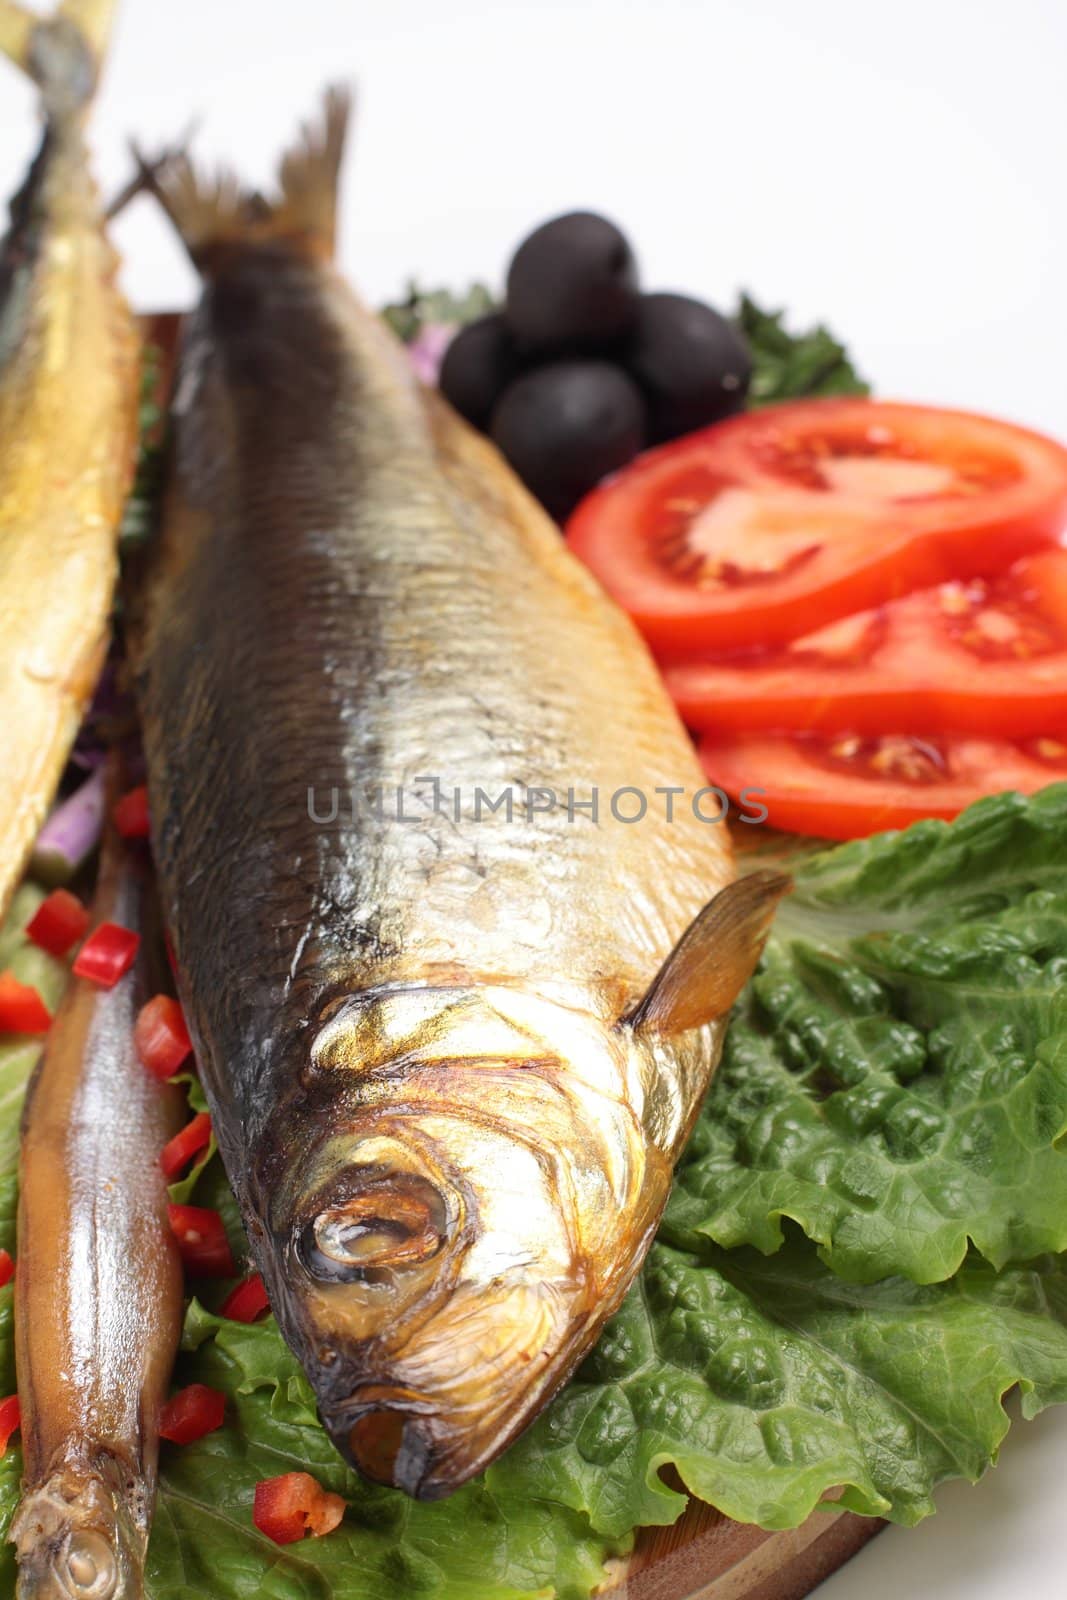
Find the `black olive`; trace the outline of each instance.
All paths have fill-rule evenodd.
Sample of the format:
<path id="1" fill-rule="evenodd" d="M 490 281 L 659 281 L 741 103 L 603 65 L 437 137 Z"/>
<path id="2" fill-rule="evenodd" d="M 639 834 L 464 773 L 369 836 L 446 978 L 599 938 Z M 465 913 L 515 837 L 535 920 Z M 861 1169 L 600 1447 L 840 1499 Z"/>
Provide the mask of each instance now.
<path id="1" fill-rule="evenodd" d="M 680 294 L 657 293 L 641 296 L 635 328 L 624 360 L 627 369 L 641 386 L 648 404 L 650 437 L 653 443 L 671 439 L 719 420 L 744 408 L 752 369 L 751 357 L 743 338 L 727 320 L 709 306 Z"/>
<path id="2" fill-rule="evenodd" d="M 494 313 L 483 317 L 463 328 L 448 345 L 440 371 L 439 385 L 445 396 L 456 410 L 476 427 L 485 430 L 497 398 L 521 368 L 512 336 L 502 314 Z"/>
<path id="3" fill-rule="evenodd" d="M 490 429 L 492 437 L 524 482 L 557 520 L 564 521 L 581 497 L 599 481 L 631 460 L 645 443 L 645 407 L 639 390 L 620 368 L 604 361 L 571 360 L 548 363 L 516 379 L 504 393 L 494 411 Z"/>
<path id="4" fill-rule="evenodd" d="M 624 337 L 633 326 L 638 302 L 637 267 L 628 240 L 613 223 L 593 213 L 574 212 L 549 221 L 532 233 L 515 253 L 507 279 L 506 317 L 522 350 L 532 352 L 599 351 Z"/>

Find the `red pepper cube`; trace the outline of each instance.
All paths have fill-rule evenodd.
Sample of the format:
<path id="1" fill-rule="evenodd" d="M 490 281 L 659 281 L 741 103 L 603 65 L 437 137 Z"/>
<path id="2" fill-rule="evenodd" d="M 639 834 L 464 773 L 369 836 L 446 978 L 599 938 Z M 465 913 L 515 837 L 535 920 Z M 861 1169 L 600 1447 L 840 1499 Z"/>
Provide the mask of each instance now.
<path id="1" fill-rule="evenodd" d="M 182 1259 L 188 1273 L 194 1277 L 223 1278 L 236 1276 L 237 1270 L 223 1220 L 219 1212 L 210 1209 L 172 1203 L 168 1208 L 170 1226 L 176 1238 Z"/>
<path id="2" fill-rule="evenodd" d="M 299 1541 L 308 1533 L 315 1537 L 320 1537 L 334 1530 L 342 1521 L 346 1503 L 341 1496 L 325 1491 L 309 1473 L 293 1472 L 257 1483 L 254 1493 L 253 1522 L 258 1530 L 277 1544 L 284 1545 Z"/>
<path id="3" fill-rule="evenodd" d="M 262 1278 L 258 1273 L 250 1276 L 234 1289 L 223 1304 L 220 1314 L 227 1319 L 249 1324 L 253 1323 L 261 1316 L 270 1311 L 270 1304 Z"/>
<path id="4" fill-rule="evenodd" d="M 155 1076 L 164 1081 L 172 1077 L 180 1068 L 193 1049 L 179 1001 L 163 994 L 154 997 L 143 1006 L 136 1021 L 134 1032 L 135 1047 L 142 1064 Z"/>
<path id="5" fill-rule="evenodd" d="M 161 1156 L 161 1166 L 165 1177 L 171 1181 L 188 1166 L 193 1159 L 209 1146 L 212 1135 L 211 1119 L 207 1113 L 199 1113 L 165 1146 Z"/>
<path id="6" fill-rule="evenodd" d="M 38 1035 L 45 1033 L 50 1025 L 52 1017 L 36 989 L 19 981 L 9 970 L 0 974 L 0 1035 L 7 1033 Z"/>
<path id="7" fill-rule="evenodd" d="M 90 913 L 78 898 L 67 890 L 60 888 L 51 892 L 41 904 L 26 927 L 27 936 L 41 948 L 58 958 L 65 956 L 74 944 L 83 938 L 90 924 Z"/>
<path id="8" fill-rule="evenodd" d="M 5 1249 L 0 1249 L 0 1287 L 4 1287 L 13 1279 L 15 1272 L 15 1264 L 9 1252 Z"/>
<path id="9" fill-rule="evenodd" d="M 104 922 L 97 927 L 81 947 L 72 968 L 76 976 L 85 978 L 106 989 L 112 988 L 132 968 L 140 943 L 140 935 L 115 923 Z"/>
<path id="10" fill-rule="evenodd" d="M 164 1406 L 161 1413 L 159 1432 L 161 1438 L 180 1445 L 188 1445 L 221 1427 L 225 1419 L 226 1400 L 223 1394 L 202 1384 L 193 1384 L 177 1392 Z"/>
<path id="11" fill-rule="evenodd" d="M 118 833 L 125 839 L 148 838 L 150 834 L 150 824 L 147 786 L 141 785 L 129 791 L 120 798 L 112 809 L 112 821 Z"/>
<path id="12" fill-rule="evenodd" d="M 16 1395 L 0 1400 L 0 1457 L 4 1456 L 11 1438 L 21 1425 L 20 1399 Z"/>

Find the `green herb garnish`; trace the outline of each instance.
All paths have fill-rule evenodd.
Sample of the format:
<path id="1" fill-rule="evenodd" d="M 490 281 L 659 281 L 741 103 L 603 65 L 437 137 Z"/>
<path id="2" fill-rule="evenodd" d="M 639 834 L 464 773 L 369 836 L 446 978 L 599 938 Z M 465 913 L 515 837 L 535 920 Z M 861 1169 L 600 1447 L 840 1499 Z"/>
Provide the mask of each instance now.
<path id="1" fill-rule="evenodd" d="M 404 298 L 383 308 L 381 314 L 394 333 L 405 343 L 410 343 L 425 326 L 432 324 L 453 324 L 462 326 L 496 310 L 496 303 L 488 288 L 479 283 L 472 284 L 466 291 L 457 294 L 445 289 L 425 290 L 412 281 Z"/>
<path id="2" fill-rule="evenodd" d="M 784 313 L 763 311 L 748 294 L 743 294 L 734 320 L 748 343 L 753 357 L 753 375 L 749 398 L 750 406 L 757 407 L 797 398 L 842 395 L 867 395 L 871 388 L 858 374 L 843 345 L 822 324 L 802 334 L 791 334 L 783 325 Z"/>

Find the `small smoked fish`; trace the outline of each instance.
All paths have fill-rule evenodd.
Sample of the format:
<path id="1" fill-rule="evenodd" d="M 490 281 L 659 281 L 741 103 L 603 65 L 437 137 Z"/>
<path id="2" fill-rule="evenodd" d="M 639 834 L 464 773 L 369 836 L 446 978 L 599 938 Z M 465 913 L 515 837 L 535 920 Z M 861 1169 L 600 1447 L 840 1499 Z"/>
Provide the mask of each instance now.
<path id="1" fill-rule="evenodd" d="M 139 1600 L 155 1495 L 160 1408 L 165 1400 L 182 1325 L 184 1276 L 170 1226 L 160 1152 L 181 1123 L 184 1095 L 146 1072 L 135 1052 L 133 1030 L 139 1006 L 149 997 L 152 940 L 144 938 L 138 964 L 109 991 L 74 977 L 52 1025 L 25 1107 L 21 1151 L 15 1332 L 25 1470 L 23 1499 L 11 1528 L 19 1565 L 17 1600 Z M 152 905 L 145 873 L 113 834 L 106 840 L 93 910 L 94 923 L 106 920 L 150 934 Z"/>
<path id="2" fill-rule="evenodd" d="M 403 350 L 333 270 L 334 200 L 348 106 L 333 92 L 324 119 L 283 162 L 274 205 L 225 178 L 207 185 L 184 159 L 158 175 L 158 189 L 204 280 L 181 350 L 161 534 L 134 591 L 132 632 L 164 907 L 220 1147 L 282 1330 L 306 1368 L 335 1444 L 366 1475 L 426 1498 L 446 1494 L 490 1462 L 563 1384 L 633 1280 L 667 1198 L 673 1169 L 719 1055 L 726 1013 L 753 967 L 784 880 L 764 874 L 735 885 L 727 830 L 698 820 L 691 802 L 703 779 L 644 647 L 493 448 L 414 381 Z"/>
<path id="3" fill-rule="evenodd" d="M 0 249 L 0 698 L 5 716 L 0 760 L 0 918 L 19 880 L 38 829 L 50 804 L 106 651 L 120 519 L 135 460 L 139 387 L 139 345 L 133 319 L 115 284 L 117 260 L 105 234 L 101 209 L 89 168 L 84 131 L 115 0 L 65 0 L 53 18 L 43 19 L 9 0 L 0 0 L 0 49 L 26 71 L 39 87 L 45 122 L 43 141 L 25 183 L 12 202 L 9 232 Z"/>

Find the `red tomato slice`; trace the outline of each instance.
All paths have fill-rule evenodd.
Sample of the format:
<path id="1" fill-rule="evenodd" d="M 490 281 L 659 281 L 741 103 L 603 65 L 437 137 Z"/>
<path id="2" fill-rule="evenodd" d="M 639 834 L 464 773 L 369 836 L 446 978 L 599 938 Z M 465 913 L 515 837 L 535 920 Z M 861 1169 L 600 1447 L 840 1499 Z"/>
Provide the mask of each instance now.
<path id="1" fill-rule="evenodd" d="M 198 1113 L 163 1149 L 160 1160 L 164 1176 L 172 1182 L 191 1162 L 198 1155 L 209 1146 L 212 1136 L 211 1117 L 206 1113 Z"/>
<path id="2" fill-rule="evenodd" d="M 835 738 L 758 734 L 748 737 L 705 735 L 698 748 L 708 780 L 736 799 L 746 790 L 745 808 L 751 814 L 758 803 L 767 809 L 767 824 L 788 831 L 834 839 L 850 839 L 908 825 L 923 818 L 950 819 L 983 796 L 1007 790 L 1031 793 L 1067 777 L 1067 737 L 1043 737 L 1020 743 L 970 736 L 919 739 L 894 735 L 867 739 L 854 735 Z"/>
<path id="3" fill-rule="evenodd" d="M 140 943 L 140 935 L 115 923 L 105 921 L 98 926 L 81 947 L 71 969 L 75 975 L 89 980 L 106 990 L 112 988 L 133 966 Z"/>
<path id="4" fill-rule="evenodd" d="M 134 1027 L 134 1041 L 138 1056 L 144 1066 L 163 1082 L 169 1079 L 177 1072 L 193 1049 L 180 1003 L 170 996 L 159 994 L 148 1001 L 140 1010 Z"/>
<path id="5" fill-rule="evenodd" d="M 202 1384 L 192 1384 L 176 1393 L 162 1408 L 159 1431 L 161 1438 L 180 1445 L 190 1444 L 221 1427 L 225 1419 L 225 1395 Z"/>
<path id="6" fill-rule="evenodd" d="M 181 1204 L 169 1204 L 168 1211 L 170 1226 L 175 1236 L 183 1262 L 190 1276 L 210 1278 L 235 1276 L 237 1270 L 222 1217 L 217 1210 Z"/>
<path id="7" fill-rule="evenodd" d="M 32 986 L 21 983 L 10 971 L 0 972 L 0 1035 L 7 1033 L 38 1035 L 47 1032 L 52 1019 L 39 993 Z"/>
<path id="8" fill-rule="evenodd" d="M 1001 578 L 955 581 L 890 602 L 885 607 L 848 617 L 778 649 L 716 661 L 681 663 L 665 669 L 665 681 L 686 724 L 695 729 L 877 734 L 904 729 L 916 735 L 943 731 L 1039 735 L 1050 727 L 1067 728 L 1067 550 L 1049 549 L 1023 559 Z"/>
<path id="9" fill-rule="evenodd" d="M 277 1544 L 282 1545 L 300 1541 L 307 1532 L 318 1538 L 334 1530 L 342 1521 L 345 1510 L 345 1500 L 339 1495 L 325 1491 L 311 1475 L 305 1472 L 293 1472 L 257 1483 L 254 1493 L 253 1521 L 256 1528 Z"/>
<path id="10" fill-rule="evenodd" d="M 66 889 L 59 888 L 52 891 L 41 904 L 26 927 L 27 936 L 40 947 L 57 957 L 63 957 L 87 932 L 90 922 L 90 913 L 80 900 Z"/>
<path id="11" fill-rule="evenodd" d="M 4 1457 L 9 1442 L 12 1436 L 21 1426 L 20 1402 L 18 1396 L 14 1395 L 0 1400 L 0 1457 Z"/>
<path id="12" fill-rule="evenodd" d="M 112 820 L 120 836 L 127 839 L 148 838 L 150 834 L 150 823 L 147 786 L 141 785 L 122 795 L 113 807 Z"/>
<path id="13" fill-rule="evenodd" d="M 1067 450 L 1040 435 L 978 415 L 856 399 L 799 402 L 744 414 L 648 453 L 595 490 L 578 508 L 567 527 L 567 540 L 666 660 L 795 639 L 837 618 L 961 574 L 994 574 L 1028 551 L 1056 540 L 1067 519 Z"/>
<path id="14" fill-rule="evenodd" d="M 222 1305 L 220 1314 L 227 1319 L 243 1323 L 253 1323 L 260 1317 L 270 1311 L 270 1304 L 262 1277 L 257 1273 L 247 1278 L 233 1290 Z"/>

